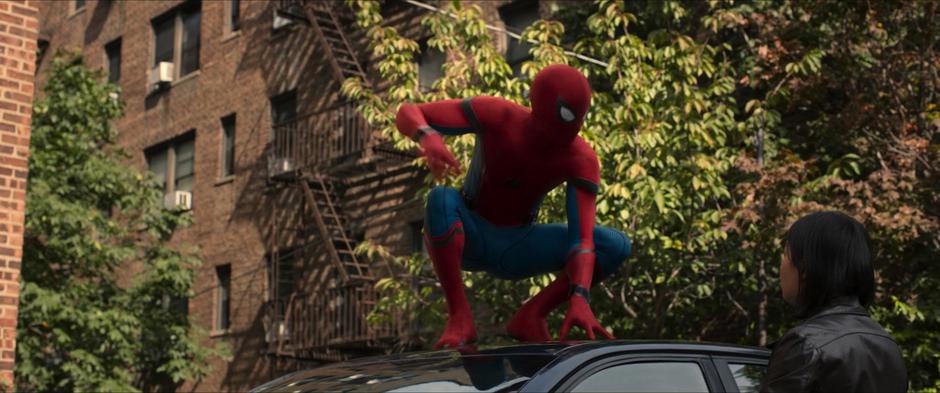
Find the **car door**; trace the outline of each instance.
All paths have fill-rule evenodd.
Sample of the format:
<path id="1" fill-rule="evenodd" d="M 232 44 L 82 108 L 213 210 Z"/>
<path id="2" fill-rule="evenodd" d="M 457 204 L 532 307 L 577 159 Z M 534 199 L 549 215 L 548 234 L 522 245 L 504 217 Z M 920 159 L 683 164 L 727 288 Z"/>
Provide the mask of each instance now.
<path id="1" fill-rule="evenodd" d="M 583 392 L 718 392 L 724 390 L 719 377 L 709 356 L 708 355 L 656 354 L 638 354 L 614 356 L 598 360 L 587 364 L 576 371 L 558 385 L 553 391 L 578 393 Z"/>
<path id="2" fill-rule="evenodd" d="M 750 393 L 759 391 L 760 382 L 766 373 L 768 362 L 766 358 L 743 357 L 731 356 L 715 356 L 713 359 L 719 376 L 726 391 L 731 392 Z"/>

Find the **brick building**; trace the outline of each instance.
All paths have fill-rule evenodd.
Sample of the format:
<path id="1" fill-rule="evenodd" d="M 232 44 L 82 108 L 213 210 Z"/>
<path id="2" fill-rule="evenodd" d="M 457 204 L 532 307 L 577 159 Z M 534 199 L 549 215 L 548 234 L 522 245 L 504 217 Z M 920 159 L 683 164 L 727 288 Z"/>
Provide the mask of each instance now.
<path id="1" fill-rule="evenodd" d="M 27 166 L 36 57 L 38 24 L 38 13 L 35 2 L 13 2 L 1 1 L 0 6 L 0 389 L 5 386 L 12 386 L 15 354 L 18 301 L 20 288 L 20 266 L 22 255 L 24 217 L 26 197 Z"/>
<path id="2" fill-rule="evenodd" d="M 232 349 L 233 361 L 215 360 L 209 378 L 182 386 L 180 390 L 245 390 L 299 366 L 383 351 L 402 332 L 400 325 L 368 326 L 364 318 L 377 296 L 371 284 L 387 270 L 360 260 L 350 251 L 365 238 L 399 253 L 419 252 L 423 201 L 414 198 L 426 174 L 410 165 L 411 155 L 391 149 L 342 98 L 338 89 L 344 77 L 360 75 L 379 87 L 363 32 L 356 29 L 351 12 L 342 2 L 180 1 L 123 2 L 102 0 L 40 2 L 38 84 L 56 48 L 79 50 L 87 67 L 106 69 L 109 81 L 120 86 L 126 114 L 116 122 L 119 144 L 133 156 L 132 166 L 150 170 L 163 180 L 167 204 L 189 206 L 195 224 L 178 232 L 173 241 L 197 246 L 205 264 L 197 270 L 195 292 L 186 309 L 194 321 L 210 331 L 210 339 L 226 342 Z M 479 1 L 492 25 L 521 29 L 546 9 L 536 1 Z M 428 11 L 406 0 L 385 0 L 382 13 L 406 35 L 421 41 L 420 17 Z M 423 53 L 420 64 L 422 85 L 433 81 L 445 59 L 442 54 Z M 514 64 L 527 56 L 525 47 L 495 31 L 494 38 Z"/>

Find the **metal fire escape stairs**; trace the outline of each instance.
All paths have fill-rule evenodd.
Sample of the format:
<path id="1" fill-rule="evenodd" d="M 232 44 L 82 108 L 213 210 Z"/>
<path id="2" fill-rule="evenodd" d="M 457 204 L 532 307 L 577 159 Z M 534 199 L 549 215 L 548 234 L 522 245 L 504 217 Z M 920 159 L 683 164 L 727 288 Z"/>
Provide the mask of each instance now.
<path id="1" fill-rule="evenodd" d="M 368 79 L 358 60 L 357 55 L 350 44 L 333 9 L 332 1 L 310 1 L 304 8 L 311 25 L 319 39 L 323 47 L 328 52 L 327 57 L 330 62 L 337 81 L 342 84 L 348 77 L 360 77 L 368 87 Z"/>
<path id="2" fill-rule="evenodd" d="M 326 57 L 330 63 L 334 76 L 339 83 L 343 83 L 348 77 L 360 77 L 365 84 L 369 85 L 367 75 L 358 60 L 357 53 L 353 48 L 344 32 L 340 19 L 334 7 L 334 3 L 340 3 L 335 0 L 280 0 L 276 12 L 276 16 L 285 20 L 295 21 L 308 25 L 313 29 L 318 40 L 326 52 Z"/>
<path id="3" fill-rule="evenodd" d="M 343 282 L 348 284 L 366 282 L 372 282 L 374 278 L 369 265 L 358 260 L 355 251 L 354 241 L 350 239 L 346 231 L 347 219 L 340 206 L 335 202 L 338 198 L 334 188 L 334 184 L 319 174 L 304 174 L 300 182 L 306 203 L 313 210 L 314 222 L 322 239 L 326 245 L 330 258 L 333 262 Z"/>
<path id="4" fill-rule="evenodd" d="M 348 229 L 349 219 L 343 210 L 340 197 L 342 193 L 337 181 L 342 176 L 328 176 L 323 173 L 334 168 L 300 168 L 292 179 L 300 185 L 305 203 L 312 212 L 314 224 L 328 254 L 328 258 L 341 279 L 340 285 L 359 292 L 369 290 L 376 281 L 376 271 L 366 262 L 357 257 L 355 250 L 357 241 L 351 237 Z M 303 23 L 311 27 L 324 50 L 334 76 L 341 85 L 348 77 L 359 77 L 369 87 L 367 75 L 358 61 L 357 56 L 344 31 L 331 1 L 280 0 L 275 11 L 275 15 Z M 292 343 L 285 344 L 283 339 L 279 337 L 276 352 L 279 356 L 299 357 L 304 348 L 298 348 Z M 357 312 L 366 314 L 375 307 L 375 299 L 368 300 L 362 297 Z M 386 261 L 385 267 L 391 274 L 391 268 Z M 364 320 L 367 315 L 360 315 Z"/>
<path id="5" fill-rule="evenodd" d="M 313 211 L 315 224 L 319 233 L 326 244 L 330 259 L 345 284 L 352 284 L 363 281 L 372 282 L 376 279 L 367 264 L 359 262 L 355 254 L 355 241 L 351 240 L 347 229 L 348 219 L 340 206 L 335 182 L 318 170 L 300 169 L 299 179 L 306 203 Z M 326 51 L 326 58 L 330 64 L 335 79 L 341 84 L 349 77 L 360 77 L 368 87 L 368 78 L 358 60 L 357 55 L 346 35 L 334 8 L 334 2 L 319 0 L 308 1 L 300 0 L 281 0 L 275 12 L 284 17 L 309 25 L 313 30 L 322 48 Z"/>

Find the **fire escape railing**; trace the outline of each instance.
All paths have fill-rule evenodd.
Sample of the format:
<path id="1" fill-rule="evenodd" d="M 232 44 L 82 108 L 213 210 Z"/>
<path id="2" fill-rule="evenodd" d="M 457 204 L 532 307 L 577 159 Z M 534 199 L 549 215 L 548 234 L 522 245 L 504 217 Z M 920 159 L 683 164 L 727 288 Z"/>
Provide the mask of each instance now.
<path id="1" fill-rule="evenodd" d="M 372 348 L 381 342 L 400 337 L 402 332 L 400 320 L 370 325 L 368 317 L 380 298 L 389 295 L 380 293 L 374 288 L 375 280 L 373 265 L 356 260 L 354 244 L 346 227 L 349 220 L 342 210 L 332 182 L 351 176 L 358 176 L 386 163 L 385 159 L 407 162 L 411 157 L 388 146 L 389 141 L 374 130 L 358 112 L 354 104 L 343 103 L 327 109 L 302 115 L 273 126 L 268 153 L 268 175 L 273 180 L 292 182 L 299 185 L 304 194 L 305 206 L 311 210 L 316 226 L 340 279 L 336 286 L 326 286 L 311 293 L 297 291 L 282 299 L 275 285 L 272 299 L 266 303 L 267 340 L 278 355 L 327 359 L 332 356 L 347 356 L 336 351 L 344 348 L 352 350 Z M 349 14 L 339 1 L 317 0 L 280 0 L 276 3 L 274 29 L 298 22 L 311 27 L 339 84 L 351 77 L 359 77 L 370 87 L 368 78 L 347 32 Z M 273 250 L 279 245 L 275 236 L 271 242 Z M 277 284 L 279 272 L 275 269 L 273 283 Z M 278 252 L 272 251 L 272 256 L 277 260 Z"/>
<path id="2" fill-rule="evenodd" d="M 284 307 L 283 319 L 277 320 L 277 352 L 303 356 L 305 351 L 323 353 L 327 350 L 357 345 L 370 344 L 397 337 L 401 334 L 401 324 L 398 319 L 381 323 L 369 323 L 368 318 L 378 300 L 384 295 L 369 285 L 346 285 L 310 293 L 296 292 L 287 299 L 280 301 L 278 307 Z"/>
<path id="3" fill-rule="evenodd" d="M 305 12 L 304 7 L 306 2 L 303 0 L 278 0 L 275 5 L 276 12 L 290 16 L 299 19 L 305 18 Z"/>
<path id="4" fill-rule="evenodd" d="M 303 115 L 273 127 L 269 167 L 271 175 L 305 169 L 322 169 L 344 159 L 363 154 L 373 141 L 373 132 L 367 122 L 356 110 L 353 104 L 345 103 L 339 106 L 324 111 Z"/>

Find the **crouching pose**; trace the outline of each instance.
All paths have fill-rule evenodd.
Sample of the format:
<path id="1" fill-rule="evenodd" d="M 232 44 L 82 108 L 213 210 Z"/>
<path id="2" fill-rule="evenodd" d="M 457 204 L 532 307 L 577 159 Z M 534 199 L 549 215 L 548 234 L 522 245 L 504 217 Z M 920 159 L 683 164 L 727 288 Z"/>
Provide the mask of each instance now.
<path id="1" fill-rule="evenodd" d="M 595 202 L 599 181 L 599 163 L 594 151 L 578 134 L 591 100 L 591 91 L 587 80 L 578 70 L 565 65 L 551 65 L 539 72 L 532 84 L 530 93 L 531 109 L 500 98 L 484 96 L 465 99 L 402 105 L 397 115 L 396 123 L 399 130 L 419 143 L 433 173 L 440 179 L 448 170 L 459 171 L 460 165 L 443 142 L 442 135 L 476 134 L 476 145 L 462 190 L 438 186 L 431 191 L 427 204 L 425 241 L 448 305 L 448 323 L 436 347 L 457 347 L 473 342 L 477 337 L 460 270 L 485 271 L 501 279 L 516 280 L 550 272 L 559 272 L 556 280 L 521 307 L 508 324 L 507 332 L 518 340 L 536 342 L 552 340 L 545 320 L 550 311 L 568 300 L 570 304 L 558 338 L 564 340 L 572 326 L 581 327 L 592 340 L 596 333 L 613 338 L 598 322 L 589 305 L 591 286 L 615 271 L 631 253 L 631 243 L 623 233 L 610 228 L 595 226 Z M 540 204 L 547 193 L 564 182 L 566 186 L 567 224 L 534 225 Z"/>

